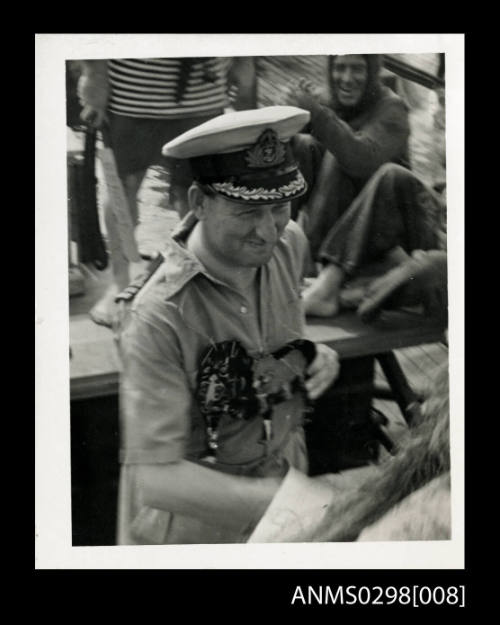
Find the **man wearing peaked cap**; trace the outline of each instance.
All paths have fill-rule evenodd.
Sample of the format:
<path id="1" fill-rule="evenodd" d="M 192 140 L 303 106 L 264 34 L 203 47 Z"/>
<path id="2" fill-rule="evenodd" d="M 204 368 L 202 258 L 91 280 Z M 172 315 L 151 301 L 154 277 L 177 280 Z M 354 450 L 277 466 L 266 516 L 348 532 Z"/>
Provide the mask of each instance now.
<path id="1" fill-rule="evenodd" d="M 123 364 L 121 382 L 121 465 L 118 544 L 226 543 L 247 541 L 271 502 L 280 510 L 279 497 L 285 481 L 287 493 L 296 480 L 316 492 L 319 487 L 314 478 L 307 478 L 307 460 L 302 423 L 311 403 L 336 379 L 339 367 L 336 353 L 325 346 L 304 341 L 304 321 L 299 286 L 307 242 L 300 228 L 290 220 L 290 201 L 306 191 L 306 185 L 291 152 L 289 140 L 308 123 L 309 113 L 293 107 L 273 107 L 222 115 L 187 132 L 164 146 L 163 155 L 179 161 L 188 159 L 194 179 L 187 192 L 191 210 L 166 245 L 162 259 L 138 287 L 129 289 L 120 297 L 128 303 L 119 337 Z"/>

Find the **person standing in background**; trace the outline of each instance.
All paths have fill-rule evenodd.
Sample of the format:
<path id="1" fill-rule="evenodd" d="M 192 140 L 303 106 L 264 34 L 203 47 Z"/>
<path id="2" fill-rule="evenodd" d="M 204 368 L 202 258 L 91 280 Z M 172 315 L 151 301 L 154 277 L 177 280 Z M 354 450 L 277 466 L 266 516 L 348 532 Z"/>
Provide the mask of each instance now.
<path id="1" fill-rule="evenodd" d="M 193 127 L 223 113 L 228 106 L 228 75 L 234 81 L 238 76 L 241 83 L 237 85 L 235 105 L 242 108 L 254 108 L 253 65 L 251 57 L 244 58 L 190 57 L 177 58 L 86 60 L 81 62 L 82 71 L 78 85 L 78 94 L 82 108 L 81 117 L 84 122 L 103 131 L 112 149 L 134 227 L 138 225 L 139 218 L 137 200 L 138 193 L 147 170 L 152 165 L 162 163 L 161 148 L 165 143 Z M 116 220 L 107 197 L 104 207 L 112 274 L 112 284 L 104 296 L 90 312 L 91 318 L 100 325 L 110 326 L 115 305 L 115 296 L 129 284 L 144 268 L 142 262 L 130 262 L 124 253 L 117 229 Z"/>

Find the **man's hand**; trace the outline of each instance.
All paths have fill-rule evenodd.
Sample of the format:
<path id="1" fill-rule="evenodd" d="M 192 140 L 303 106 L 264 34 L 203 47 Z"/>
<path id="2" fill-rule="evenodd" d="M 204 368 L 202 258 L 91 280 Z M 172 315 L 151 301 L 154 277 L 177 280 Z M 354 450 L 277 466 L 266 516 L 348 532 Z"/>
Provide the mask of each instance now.
<path id="1" fill-rule="evenodd" d="M 283 104 L 297 107 L 309 110 L 318 104 L 319 94 L 317 88 L 308 79 L 302 78 L 289 84 L 284 95 L 284 99 Z"/>
<path id="2" fill-rule="evenodd" d="M 84 63 L 83 67 L 83 71 L 78 82 L 77 91 L 80 103 L 83 108 L 80 116 L 84 122 L 95 128 L 100 128 L 107 120 L 106 113 L 109 90 L 109 85 L 107 73 L 107 66 L 99 61 L 94 62 L 89 61 Z"/>
<path id="3" fill-rule="evenodd" d="M 93 108 L 93 107 L 87 105 L 84 106 L 80 115 L 83 122 L 96 129 L 100 128 L 107 122 L 107 118 L 105 110 Z"/>
<path id="4" fill-rule="evenodd" d="M 322 343 L 316 345 L 317 353 L 315 358 L 307 370 L 308 378 L 305 384 L 309 398 L 313 400 L 318 398 L 335 380 L 338 376 L 340 370 L 340 366 L 337 352 Z"/>

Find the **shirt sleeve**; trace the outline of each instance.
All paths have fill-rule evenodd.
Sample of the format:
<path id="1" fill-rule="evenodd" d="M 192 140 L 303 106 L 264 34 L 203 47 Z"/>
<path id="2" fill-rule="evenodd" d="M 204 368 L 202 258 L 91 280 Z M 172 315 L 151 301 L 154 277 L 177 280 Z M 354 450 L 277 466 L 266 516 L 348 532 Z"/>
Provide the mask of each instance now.
<path id="1" fill-rule="evenodd" d="M 121 441 L 120 458 L 121 462 L 131 464 L 143 464 L 175 462 L 183 458 L 190 425 L 190 418 L 192 395 L 187 376 L 182 367 L 182 356 L 173 331 L 167 324 L 160 328 L 133 310 L 129 321 L 120 337 L 120 347 L 122 359 L 122 370 L 120 388 L 121 418 Z"/>
<path id="2" fill-rule="evenodd" d="M 309 242 L 301 226 L 291 219 L 287 225 L 286 236 L 292 251 L 292 258 L 291 271 L 296 275 L 296 279 L 299 283 L 304 276 L 307 265 L 309 256 Z"/>
<path id="3" fill-rule="evenodd" d="M 358 131 L 354 130 L 331 110 L 317 103 L 313 104 L 311 121 L 312 133 L 336 158 L 340 166 L 349 176 L 360 178 L 368 178 L 383 164 L 401 156 L 405 152 L 410 130 L 407 107 L 402 100 L 393 98 L 380 103 L 372 118 Z"/>

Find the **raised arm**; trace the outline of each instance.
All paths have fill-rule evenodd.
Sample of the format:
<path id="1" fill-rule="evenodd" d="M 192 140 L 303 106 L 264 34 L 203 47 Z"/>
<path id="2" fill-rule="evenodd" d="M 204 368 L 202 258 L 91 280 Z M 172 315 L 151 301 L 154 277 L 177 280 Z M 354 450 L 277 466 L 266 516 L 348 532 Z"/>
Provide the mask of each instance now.
<path id="1" fill-rule="evenodd" d="M 373 174 L 381 165 L 394 159 L 404 152 L 409 133 L 409 126 L 404 104 L 396 100 L 384 106 L 380 105 L 378 114 L 359 131 L 355 131 L 332 111 L 321 105 L 317 105 L 312 116 L 311 123 L 312 134 L 331 152 L 336 156 L 340 166 L 345 172 L 354 177 L 365 178 Z"/>
<path id="2" fill-rule="evenodd" d="M 395 95 L 389 94 L 379 102 L 370 119 L 358 132 L 337 116 L 335 112 L 319 102 L 316 97 L 298 86 L 290 97 L 290 103 L 305 109 L 311 113 L 310 129 L 312 134 L 335 156 L 341 168 L 352 177 L 367 178 L 383 164 L 396 158 L 404 152 L 410 131 L 407 108 L 403 101 Z"/>

